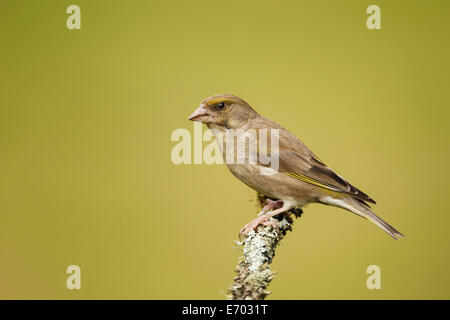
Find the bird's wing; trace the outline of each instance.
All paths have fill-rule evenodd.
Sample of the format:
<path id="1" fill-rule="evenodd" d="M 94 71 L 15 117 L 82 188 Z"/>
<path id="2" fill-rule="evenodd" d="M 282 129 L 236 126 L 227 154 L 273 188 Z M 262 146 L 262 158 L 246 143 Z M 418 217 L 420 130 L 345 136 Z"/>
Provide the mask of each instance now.
<path id="1" fill-rule="evenodd" d="M 367 206 L 365 202 L 376 203 L 372 198 L 352 185 L 347 181 L 322 162 L 319 159 L 307 146 L 294 135 L 271 120 L 262 117 L 255 125 L 256 128 L 266 127 L 279 129 L 279 166 L 278 171 L 291 177 L 317 186 L 326 189 L 349 195 Z"/>
<path id="2" fill-rule="evenodd" d="M 292 150 L 281 150 L 279 153 L 279 167 L 278 171 L 291 177 L 317 186 L 326 189 L 349 195 L 356 199 L 373 203 L 376 203 L 369 196 L 353 186 L 347 181 L 334 172 L 333 170 L 324 164 L 314 156 L 310 157 L 300 154 Z"/>

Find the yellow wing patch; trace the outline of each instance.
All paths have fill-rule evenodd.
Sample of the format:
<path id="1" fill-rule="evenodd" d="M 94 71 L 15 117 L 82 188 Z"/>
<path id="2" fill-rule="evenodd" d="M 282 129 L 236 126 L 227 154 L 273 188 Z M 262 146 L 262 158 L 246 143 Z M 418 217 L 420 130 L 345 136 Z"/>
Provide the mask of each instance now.
<path id="1" fill-rule="evenodd" d="M 281 171 L 281 173 L 282 173 L 297 179 L 320 187 L 323 188 L 333 191 L 340 192 L 346 192 L 330 184 L 326 183 L 320 181 L 302 174 L 289 172 Z"/>

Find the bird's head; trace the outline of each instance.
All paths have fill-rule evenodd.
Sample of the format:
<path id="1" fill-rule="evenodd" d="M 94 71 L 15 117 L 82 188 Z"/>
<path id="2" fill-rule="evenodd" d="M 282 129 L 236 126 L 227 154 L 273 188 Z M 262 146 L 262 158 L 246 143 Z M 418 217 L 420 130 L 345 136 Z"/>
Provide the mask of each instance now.
<path id="1" fill-rule="evenodd" d="M 234 128 L 238 128 L 246 124 L 250 120 L 254 118 L 258 115 L 250 106 L 249 104 L 239 97 L 232 95 L 221 94 L 209 97 L 203 100 L 198 108 L 193 112 L 189 118 L 189 120 L 202 122 L 209 125 L 212 124 L 216 126 L 222 126 L 229 129 Z"/>

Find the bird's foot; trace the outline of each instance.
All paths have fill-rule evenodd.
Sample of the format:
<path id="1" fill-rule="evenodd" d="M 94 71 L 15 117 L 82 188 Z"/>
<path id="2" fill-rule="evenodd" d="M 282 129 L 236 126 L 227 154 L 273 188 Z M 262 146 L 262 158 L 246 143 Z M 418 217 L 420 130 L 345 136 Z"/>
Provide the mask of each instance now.
<path id="1" fill-rule="evenodd" d="M 247 224 L 240 230 L 239 235 L 239 239 L 247 235 L 250 231 L 255 230 L 260 225 L 268 226 L 272 226 L 274 228 L 279 228 L 279 226 L 275 221 L 271 220 L 270 219 L 271 215 L 265 214 L 253 220 Z"/>
<path id="2" fill-rule="evenodd" d="M 281 200 L 272 200 L 268 198 L 267 197 L 266 202 L 267 204 L 263 207 L 262 211 L 265 212 L 266 212 L 277 209 L 281 208 L 283 205 L 283 201 Z"/>

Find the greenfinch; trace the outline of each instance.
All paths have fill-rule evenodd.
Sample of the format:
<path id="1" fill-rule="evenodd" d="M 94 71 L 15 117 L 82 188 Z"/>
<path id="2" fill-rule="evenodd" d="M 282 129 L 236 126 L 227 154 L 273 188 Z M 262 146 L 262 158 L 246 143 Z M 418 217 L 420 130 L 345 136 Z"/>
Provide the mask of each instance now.
<path id="1" fill-rule="evenodd" d="M 189 120 L 205 123 L 214 134 L 216 141 L 221 143 L 220 149 L 227 165 L 233 175 L 253 189 L 273 200 L 268 203 L 263 209 L 265 213 L 249 223 L 241 230 L 241 234 L 247 234 L 261 224 L 266 225 L 271 224 L 270 217 L 287 211 L 295 207 L 300 208 L 310 203 L 318 203 L 334 206 L 347 210 L 372 222 L 389 234 L 392 238 L 397 240 L 401 233 L 372 212 L 369 203 L 376 204 L 374 200 L 366 194 L 352 185 L 326 165 L 301 141 L 294 135 L 276 123 L 260 115 L 244 100 L 234 95 L 221 94 L 212 96 L 203 100 L 200 105 L 190 116 Z M 224 147 L 228 132 L 233 131 L 233 139 L 245 136 L 250 132 L 261 138 L 261 132 L 269 131 L 276 132 L 276 136 L 267 136 L 267 143 L 262 146 L 261 139 L 256 139 L 257 144 L 249 144 L 245 150 L 248 154 L 256 155 L 256 160 L 237 163 L 233 161 L 227 161 L 228 144 Z M 277 156 L 276 167 L 270 166 L 267 161 L 263 161 L 261 150 Z M 277 140 L 275 151 L 271 142 Z M 234 147 L 233 151 L 235 156 L 239 149 Z M 269 173 L 264 173 L 263 169 L 267 169 Z M 245 159 L 250 160 L 248 155 Z"/>

